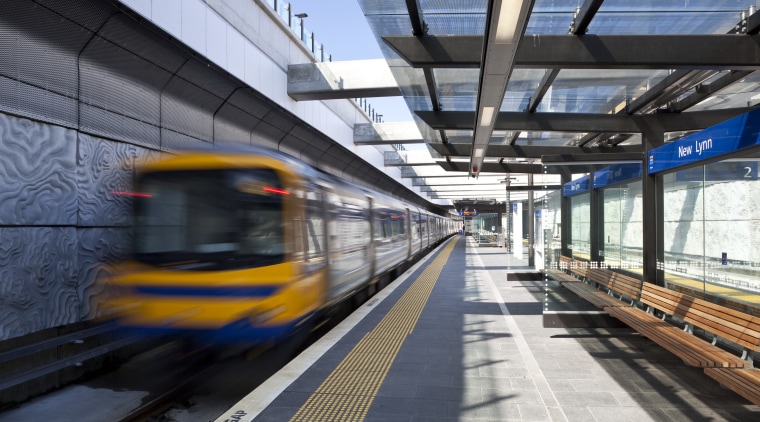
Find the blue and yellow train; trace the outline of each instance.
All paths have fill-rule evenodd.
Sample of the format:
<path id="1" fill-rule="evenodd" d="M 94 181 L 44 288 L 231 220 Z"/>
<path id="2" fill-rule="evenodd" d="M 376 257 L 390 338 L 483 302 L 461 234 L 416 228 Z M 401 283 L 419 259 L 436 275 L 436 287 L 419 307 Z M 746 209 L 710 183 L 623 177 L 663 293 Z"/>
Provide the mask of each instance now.
<path id="1" fill-rule="evenodd" d="M 331 176 L 280 152 L 252 146 L 246 149 L 190 151 L 145 165 L 134 181 L 134 239 L 130 262 L 120 265 L 108 282 L 110 290 L 109 307 L 123 325 L 153 332 L 191 332 L 212 341 L 261 342 L 282 340 L 330 310 L 350 302 L 351 297 L 370 295 L 406 268 L 412 260 L 457 230 L 454 220 L 422 210 L 417 207 Z"/>

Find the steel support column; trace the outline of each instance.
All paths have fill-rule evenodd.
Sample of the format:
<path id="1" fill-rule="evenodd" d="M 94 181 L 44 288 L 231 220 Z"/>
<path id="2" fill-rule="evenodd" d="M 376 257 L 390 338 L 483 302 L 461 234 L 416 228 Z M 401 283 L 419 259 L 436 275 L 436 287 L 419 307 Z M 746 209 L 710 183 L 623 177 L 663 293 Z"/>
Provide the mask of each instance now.
<path id="1" fill-rule="evenodd" d="M 644 281 L 664 286 L 664 267 L 658 268 L 658 263 L 664 263 L 664 233 L 663 226 L 664 218 L 663 189 L 662 178 L 648 173 L 648 160 L 646 156 L 643 165 L 643 235 L 643 269 Z M 652 133 L 646 133 L 641 137 L 647 151 L 663 144 L 664 134 Z"/>

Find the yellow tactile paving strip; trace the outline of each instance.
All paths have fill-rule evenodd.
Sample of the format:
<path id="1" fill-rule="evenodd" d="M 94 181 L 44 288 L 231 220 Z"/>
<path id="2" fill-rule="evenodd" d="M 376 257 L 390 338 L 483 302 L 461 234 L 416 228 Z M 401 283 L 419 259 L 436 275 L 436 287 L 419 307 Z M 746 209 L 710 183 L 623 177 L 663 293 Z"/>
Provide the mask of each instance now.
<path id="1" fill-rule="evenodd" d="M 435 260 L 429 265 L 373 330 L 366 334 L 362 339 L 317 389 L 291 419 L 291 421 L 363 421 L 397 354 L 406 338 L 413 330 L 435 284 L 457 241 L 450 241 Z"/>

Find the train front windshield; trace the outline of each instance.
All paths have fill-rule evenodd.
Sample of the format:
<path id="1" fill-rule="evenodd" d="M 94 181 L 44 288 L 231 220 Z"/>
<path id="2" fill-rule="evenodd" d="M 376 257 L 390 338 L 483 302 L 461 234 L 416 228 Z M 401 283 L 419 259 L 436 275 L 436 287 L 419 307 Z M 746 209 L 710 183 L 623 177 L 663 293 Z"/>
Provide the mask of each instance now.
<path id="1" fill-rule="evenodd" d="M 285 249 L 283 229 L 283 198 L 289 194 L 282 188 L 277 174 L 271 170 L 238 170 L 172 171 L 145 174 L 136 184 L 134 259 L 147 264 L 197 270 L 217 270 L 259 267 L 283 262 Z"/>

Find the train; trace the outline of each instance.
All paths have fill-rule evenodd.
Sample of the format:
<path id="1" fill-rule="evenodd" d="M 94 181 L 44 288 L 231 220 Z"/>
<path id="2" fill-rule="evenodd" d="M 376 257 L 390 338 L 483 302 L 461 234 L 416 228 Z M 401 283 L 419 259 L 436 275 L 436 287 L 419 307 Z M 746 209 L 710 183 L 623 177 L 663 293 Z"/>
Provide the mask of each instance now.
<path id="1" fill-rule="evenodd" d="M 285 153 L 264 147 L 228 147 L 190 150 L 145 164 L 137 171 L 131 191 L 119 193 L 131 196 L 134 208 L 132 249 L 129 259 L 113 268 L 106 283 L 108 291 L 107 312 L 124 327 L 148 334 L 189 334 L 212 343 L 261 343 L 281 340 L 309 327 L 324 316 L 369 297 L 410 266 L 413 261 L 456 232 L 461 224 L 452 217 L 439 215 L 321 171 Z"/>

